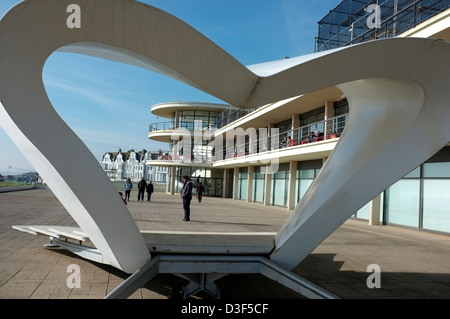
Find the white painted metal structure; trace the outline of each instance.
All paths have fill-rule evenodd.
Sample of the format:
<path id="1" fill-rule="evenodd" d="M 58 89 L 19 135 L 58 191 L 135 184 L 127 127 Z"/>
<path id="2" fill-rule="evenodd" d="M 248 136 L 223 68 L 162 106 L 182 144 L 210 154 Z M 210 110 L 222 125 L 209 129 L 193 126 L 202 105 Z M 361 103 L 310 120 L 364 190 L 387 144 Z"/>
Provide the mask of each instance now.
<path id="1" fill-rule="evenodd" d="M 175 260 L 185 267 L 187 262 L 192 268 L 185 273 L 201 273 L 203 277 L 194 281 L 197 288 L 207 289 L 205 276 L 210 273 L 264 272 L 242 262 L 262 254 L 265 260 L 256 262 L 280 268 L 283 278 L 293 278 L 289 272 L 329 235 L 364 204 L 437 152 L 450 141 L 450 89 L 450 43 L 431 39 L 397 39 L 381 40 L 306 56 L 246 67 L 191 27 L 169 14 L 144 4 L 128 0 L 35 0 L 22 2 L 9 11 L 0 22 L 0 124 L 35 168 L 45 179 L 52 190 L 81 228 L 76 236 L 89 237 L 96 250 L 83 256 L 114 266 L 133 275 L 112 297 L 126 297 L 132 288 L 143 283 L 159 271 L 179 272 L 180 268 L 172 269 Z M 335 149 L 304 197 L 279 232 L 269 236 L 273 246 L 256 254 L 251 245 L 237 254 L 223 254 L 206 248 L 187 258 L 188 251 L 163 256 L 149 250 L 153 237 L 141 233 L 98 162 L 81 141 L 56 113 L 47 97 L 42 79 L 42 72 L 46 59 L 56 50 L 86 54 L 138 66 L 170 76 L 200 89 L 237 107 L 254 107 L 335 86 L 349 99 L 350 111 L 349 121 Z M 80 28 L 67 27 L 68 7 L 73 4 L 79 5 L 81 16 Z M 69 235 L 68 231 L 55 228 L 45 230 L 56 242 L 73 251 L 81 248 L 66 244 L 56 237 Z M 309 289 L 313 296 L 334 297 L 329 294 L 317 294 L 317 286 Z M 32 233 L 42 228 L 16 227 Z M 192 267 L 205 259 L 202 269 Z M 302 285 L 296 278 L 290 281 Z"/>

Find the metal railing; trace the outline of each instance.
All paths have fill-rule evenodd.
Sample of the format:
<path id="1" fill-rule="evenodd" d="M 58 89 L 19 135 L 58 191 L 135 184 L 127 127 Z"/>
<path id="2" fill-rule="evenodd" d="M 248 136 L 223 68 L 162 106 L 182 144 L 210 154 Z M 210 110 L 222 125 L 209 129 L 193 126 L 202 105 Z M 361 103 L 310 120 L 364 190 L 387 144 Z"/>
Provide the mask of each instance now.
<path id="1" fill-rule="evenodd" d="M 255 108 L 244 109 L 230 110 L 226 110 L 216 116 L 216 120 L 215 127 L 219 129 L 255 111 L 261 107 L 257 107 Z"/>
<path id="2" fill-rule="evenodd" d="M 181 160 L 189 162 L 200 159 L 204 162 L 211 162 L 224 159 L 235 158 L 249 155 L 258 154 L 290 147 L 309 144 L 337 138 L 339 138 L 344 130 L 349 114 L 342 115 L 325 120 L 308 124 L 300 127 L 273 134 L 277 130 L 274 130 L 270 136 L 260 136 L 254 135 L 253 139 L 249 136 L 244 136 L 238 139 L 235 135 L 233 145 L 228 148 L 225 142 L 226 138 L 222 136 L 222 151 L 218 150 L 216 146 L 184 144 L 182 140 L 171 150 L 158 158 L 158 160 Z M 242 138 L 245 142 L 239 143 Z"/>
<path id="3" fill-rule="evenodd" d="M 330 38 L 326 39 L 319 35 L 316 39 L 316 46 L 315 51 L 318 52 L 377 39 L 394 37 L 415 27 L 419 24 L 444 11 L 450 8 L 450 0 L 411 0 L 410 4 L 399 5 L 398 0 L 387 0 L 378 4 L 381 10 L 382 18 L 378 27 L 374 28 L 370 28 L 367 24 L 367 20 L 372 13 L 368 13 L 357 19 L 343 29 L 340 30 L 341 24 L 335 24 L 334 27 L 338 32 L 332 36 L 333 30 L 330 28 Z M 349 12 L 349 16 L 359 16 Z M 368 4 L 373 3 L 368 0 Z"/>
<path id="4" fill-rule="evenodd" d="M 214 125 L 208 124 L 203 124 L 202 129 L 206 130 L 214 128 L 219 129 L 255 111 L 261 107 L 257 107 L 255 108 L 226 110 L 216 116 L 215 123 Z M 176 123 L 169 121 L 165 122 L 161 122 L 153 123 L 149 125 L 149 133 L 156 132 L 161 132 L 173 130 L 178 129 L 182 129 L 195 130 L 195 121 L 191 122 L 186 122 L 180 123 L 177 128 L 175 124 Z"/>
<path id="5" fill-rule="evenodd" d="M 175 128 L 173 123 L 171 122 L 156 122 L 158 123 L 153 123 L 149 125 L 149 133 L 155 132 L 162 131 L 174 130 Z"/>
<path id="6" fill-rule="evenodd" d="M 241 144 L 236 144 L 231 148 L 224 148 L 222 156 L 223 159 L 233 158 L 261 153 L 296 146 L 309 144 L 331 139 L 339 138 L 343 131 L 348 120 L 348 113 L 343 115 L 335 117 L 322 121 L 312 123 L 296 128 L 287 130 L 271 136 L 253 141 L 249 140 Z M 221 159 L 216 156 L 216 160 Z"/>

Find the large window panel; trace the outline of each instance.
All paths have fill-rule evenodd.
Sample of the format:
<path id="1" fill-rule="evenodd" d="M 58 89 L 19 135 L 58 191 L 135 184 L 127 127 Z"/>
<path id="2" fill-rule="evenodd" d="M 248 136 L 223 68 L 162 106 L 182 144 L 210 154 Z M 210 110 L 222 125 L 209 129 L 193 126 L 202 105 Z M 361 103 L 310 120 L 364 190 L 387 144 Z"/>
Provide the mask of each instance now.
<path id="1" fill-rule="evenodd" d="M 386 191 L 387 198 L 386 205 L 386 222 L 392 224 L 396 224 L 419 228 L 419 215 L 420 193 L 420 180 L 414 180 L 404 179 L 397 182 Z"/>
<path id="2" fill-rule="evenodd" d="M 302 180 L 297 180 L 297 188 L 296 199 L 297 203 L 301 200 L 304 195 L 312 183 L 313 181 L 313 179 L 300 179 Z"/>
<path id="3" fill-rule="evenodd" d="M 289 163 L 284 163 L 279 165 L 279 169 L 272 177 L 271 201 L 271 205 L 287 207 L 287 197 L 289 177 Z"/>
<path id="4" fill-rule="evenodd" d="M 274 191 L 273 194 L 273 205 L 276 206 L 286 206 L 287 182 L 285 179 L 276 179 L 272 180 L 272 186 Z"/>
<path id="5" fill-rule="evenodd" d="M 450 180 L 435 180 L 431 179 L 423 181 L 423 228 L 425 229 L 443 232 L 450 233 Z M 449 162 L 444 164 L 450 164 Z"/>
<path id="6" fill-rule="evenodd" d="M 450 178 L 450 162 L 439 162 L 437 163 L 425 163 L 423 166 L 423 177 L 426 178 Z"/>
<path id="7" fill-rule="evenodd" d="M 252 201 L 255 202 L 263 203 L 264 201 L 265 181 L 265 174 L 261 173 L 261 168 L 256 166 L 255 171 L 253 177 L 253 188 Z"/>
<path id="8" fill-rule="evenodd" d="M 247 193 L 248 173 L 248 168 L 241 168 L 239 172 L 238 179 L 238 199 L 242 200 L 246 200 L 247 198 Z"/>

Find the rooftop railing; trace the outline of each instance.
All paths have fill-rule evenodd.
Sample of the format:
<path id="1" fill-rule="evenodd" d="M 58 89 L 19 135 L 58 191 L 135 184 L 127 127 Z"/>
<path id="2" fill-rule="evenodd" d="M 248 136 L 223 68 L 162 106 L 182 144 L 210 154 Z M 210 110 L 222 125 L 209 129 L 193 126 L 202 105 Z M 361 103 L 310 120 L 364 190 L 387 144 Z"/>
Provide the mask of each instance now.
<path id="1" fill-rule="evenodd" d="M 413 0 L 401 3 L 397 0 L 386 0 L 377 2 L 381 11 L 380 24 L 376 27 L 369 26 L 367 20 L 375 13 L 362 11 L 365 14 L 350 12 L 341 21 L 331 22 L 329 32 L 321 34 L 316 38 L 316 46 L 315 51 L 318 52 L 377 39 L 394 37 L 415 27 L 419 24 L 444 11 L 450 8 L 450 4 L 449 0 Z M 367 1 L 368 6 L 373 2 Z M 335 14 L 343 14 L 343 12 L 338 12 Z M 325 24 L 321 27 L 326 29 Z M 349 24 L 349 19 L 353 19 Z"/>

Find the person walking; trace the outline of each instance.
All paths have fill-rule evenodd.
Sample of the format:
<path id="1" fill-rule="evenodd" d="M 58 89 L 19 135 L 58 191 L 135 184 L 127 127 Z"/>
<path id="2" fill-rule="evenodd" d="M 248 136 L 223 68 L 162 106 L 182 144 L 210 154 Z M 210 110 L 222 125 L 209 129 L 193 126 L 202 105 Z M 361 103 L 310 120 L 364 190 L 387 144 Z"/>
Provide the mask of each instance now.
<path id="1" fill-rule="evenodd" d="M 197 193 L 197 198 L 199 203 L 201 202 L 204 189 L 204 187 L 202 183 L 203 182 L 198 182 L 197 189 L 196 187 Z"/>
<path id="2" fill-rule="evenodd" d="M 144 199 L 144 193 L 146 192 L 147 184 L 143 176 L 140 181 L 138 183 L 138 202 L 139 200 L 143 201 Z"/>
<path id="3" fill-rule="evenodd" d="M 183 221 L 190 221 L 190 204 L 192 199 L 192 195 L 193 183 L 188 176 L 183 176 L 183 180 L 184 184 L 183 187 L 181 191 L 181 197 L 183 201 L 183 205 L 184 215 Z"/>
<path id="4" fill-rule="evenodd" d="M 154 191 L 154 187 L 151 180 L 149 180 L 149 181 L 146 188 L 147 192 L 147 201 L 150 201 L 151 200 L 151 196 Z"/>
<path id="5" fill-rule="evenodd" d="M 133 185 L 130 179 L 128 179 L 130 178 L 126 179 L 126 181 L 124 185 L 125 196 L 125 200 L 129 201 L 130 199 L 130 195 Z"/>

